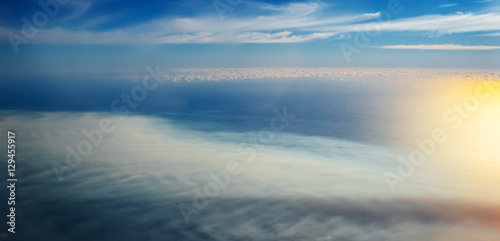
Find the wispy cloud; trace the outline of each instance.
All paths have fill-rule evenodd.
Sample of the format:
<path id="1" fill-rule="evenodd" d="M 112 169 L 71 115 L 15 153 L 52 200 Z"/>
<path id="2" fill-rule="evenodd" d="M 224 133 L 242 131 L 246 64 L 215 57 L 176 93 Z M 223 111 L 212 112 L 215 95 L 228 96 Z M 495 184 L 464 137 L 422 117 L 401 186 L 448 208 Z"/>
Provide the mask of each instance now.
<path id="1" fill-rule="evenodd" d="M 381 12 L 337 15 L 325 14 L 326 4 L 319 2 L 303 2 L 278 5 L 255 3 L 249 3 L 263 11 L 258 14 L 241 16 L 227 16 L 225 21 L 221 21 L 216 16 L 160 17 L 147 22 L 128 26 L 122 28 L 99 31 L 93 31 L 91 27 L 75 29 L 69 29 L 59 26 L 42 30 L 33 42 L 50 43 L 80 43 L 95 44 L 136 43 L 292 43 L 322 40 L 336 36 L 346 36 L 357 31 L 404 32 L 413 32 L 436 36 L 460 33 L 483 32 L 489 36 L 498 36 L 494 34 L 488 35 L 490 31 L 500 31 L 500 13 L 495 12 L 487 13 L 462 13 L 425 15 L 408 18 L 402 18 L 385 21 L 380 20 Z M 20 29 L 5 29 L 0 32 L 14 31 L 20 34 Z M 440 5 L 445 6 L 457 5 L 457 3 Z"/>
<path id="2" fill-rule="evenodd" d="M 290 43 L 307 42 L 309 41 L 326 39 L 336 34 L 325 32 L 306 34 L 294 34 L 290 31 L 283 31 L 281 32 L 272 33 L 250 32 L 240 33 L 236 34 L 202 33 L 191 35 L 192 34 L 180 35 L 175 35 L 159 38 L 160 43 L 230 43 L 234 42 L 241 43 Z"/>
<path id="3" fill-rule="evenodd" d="M 309 31 L 310 28 L 321 26 L 347 25 L 378 18 L 381 13 L 366 13 L 337 16 L 322 17 L 317 13 L 326 5 L 313 2 L 307 3 L 292 3 L 280 7 L 268 4 L 260 4 L 260 9 L 271 10 L 271 14 L 246 17 L 236 17 L 222 22 L 217 18 L 212 16 L 163 18 L 139 25 L 129 27 L 122 29 L 96 32 L 87 30 L 70 30 L 62 28 L 42 29 L 35 41 L 46 43 L 84 43 L 97 44 L 102 43 L 106 44 L 119 43 L 295 43 L 326 39 L 338 33 L 334 31 Z"/>
<path id="4" fill-rule="evenodd" d="M 451 3 L 449 4 L 442 4 L 437 7 L 443 8 L 450 7 L 453 7 L 459 5 L 455 3 Z"/>
<path id="5" fill-rule="evenodd" d="M 487 34 L 483 34 L 477 35 L 475 36 L 500 36 L 500 33 L 491 33 Z"/>
<path id="6" fill-rule="evenodd" d="M 479 14 L 458 12 L 453 14 L 443 15 L 436 14 L 379 22 L 380 12 L 330 17 L 324 17 L 314 13 L 320 8 L 314 6 L 302 11 L 296 10 L 282 10 L 279 15 L 263 16 L 252 18 L 236 18 L 221 24 L 214 19 L 202 19 L 198 18 L 182 19 L 173 19 L 168 21 L 163 25 L 163 29 L 158 29 L 159 32 L 166 31 L 171 35 L 178 35 L 179 32 L 184 31 L 183 36 L 187 32 L 192 35 L 196 35 L 202 32 L 210 32 L 216 35 L 243 35 L 255 32 L 271 31 L 282 32 L 291 32 L 295 35 L 314 34 L 308 37 L 295 38 L 298 42 L 315 40 L 319 39 L 311 37 L 315 35 L 330 35 L 352 33 L 358 31 L 377 30 L 383 32 L 421 32 L 438 36 L 449 34 L 500 30 L 500 13 L 487 13 Z M 237 42 L 241 42 L 238 37 L 233 37 L 227 40 L 232 39 Z M 267 34 L 273 42 L 274 34 Z M 259 38 L 259 42 L 266 42 Z"/>
<path id="7" fill-rule="evenodd" d="M 378 46 L 378 48 L 387 49 L 403 49 L 422 50 L 489 50 L 500 49 L 500 46 L 466 46 L 454 44 L 445 44 L 441 45 L 396 45 Z"/>
<path id="8" fill-rule="evenodd" d="M 331 31 L 348 32 L 361 31 L 368 29 L 390 32 L 417 32 L 434 33 L 438 35 L 460 33 L 500 30 L 500 14 L 494 13 L 477 14 L 457 12 L 458 13 L 446 15 L 427 15 L 411 18 L 398 19 L 390 21 L 380 22 L 370 22 L 361 24 L 341 25 L 329 26 L 310 29 L 320 31 Z"/>

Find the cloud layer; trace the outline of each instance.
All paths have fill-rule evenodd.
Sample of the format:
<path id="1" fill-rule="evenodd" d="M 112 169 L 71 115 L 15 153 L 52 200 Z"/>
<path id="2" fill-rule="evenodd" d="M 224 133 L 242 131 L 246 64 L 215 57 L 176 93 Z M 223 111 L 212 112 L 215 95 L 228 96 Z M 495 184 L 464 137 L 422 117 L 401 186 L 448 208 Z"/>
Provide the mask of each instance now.
<path id="1" fill-rule="evenodd" d="M 211 180 L 210 173 L 222 170 L 228 161 L 237 161 L 246 157 L 238 154 L 238 144 L 247 142 L 247 133 L 206 133 L 178 127 L 174 120 L 136 116 L 123 120 L 103 113 L 24 113 L 13 114 L 1 120 L 1 124 L 17 131 L 23 150 L 19 152 L 18 161 L 23 163 L 23 184 L 17 192 L 25 198 L 18 200 L 19 217 L 29 229 L 19 234 L 23 239 L 54 240 L 106 240 L 120 238 L 143 240 L 163 240 L 167 239 L 188 240 L 338 240 L 344 239 L 357 241 L 408 240 L 464 240 L 498 239 L 500 215 L 498 207 L 491 204 L 470 202 L 460 198 L 440 199 L 429 190 L 407 186 L 408 192 L 389 193 L 383 180 L 376 178 L 386 165 L 392 165 L 390 150 L 359 143 L 327 138 L 301 136 L 277 133 L 274 141 L 258 152 L 252 163 L 240 162 L 244 171 L 231 179 L 229 186 L 216 197 L 211 199 L 209 205 L 191 218 L 191 223 L 186 224 L 177 206 L 181 203 L 192 205 L 193 188 L 201 189 Z M 53 162 L 65 163 L 67 145 L 74 145 L 84 138 L 81 129 L 91 130 L 103 118 L 111 118 L 115 124 L 115 131 L 105 136 L 103 142 L 59 183 L 51 166 Z"/>
<path id="2" fill-rule="evenodd" d="M 329 5 L 321 2 L 300 2 L 278 5 L 249 2 L 234 7 L 250 9 L 250 14 L 231 15 L 227 14 L 222 22 L 218 16 L 203 14 L 195 16 L 167 16 L 141 17 L 133 25 L 126 21 L 119 27 L 111 27 L 118 24 L 116 20 L 102 26 L 97 30 L 93 27 L 103 21 L 119 17 L 97 15 L 87 21 L 85 25 L 71 28 L 59 23 L 40 30 L 34 42 L 51 43 L 94 44 L 139 43 L 289 43 L 307 42 L 333 38 L 340 38 L 345 34 L 352 34 L 359 31 L 364 32 L 408 32 L 426 35 L 438 36 L 451 34 L 481 32 L 486 35 L 491 31 L 499 31 L 500 14 L 493 9 L 489 12 L 460 12 L 445 14 L 429 14 L 410 17 L 398 16 L 399 11 L 390 13 L 387 9 L 377 12 L 347 14 L 338 12 L 332 13 L 326 11 Z M 90 3 L 82 4 L 76 2 L 70 5 L 79 9 L 71 15 L 63 18 L 73 18 L 88 17 L 96 11 L 93 7 L 97 3 Z M 0 29 L 4 35 L 12 31 L 20 34 L 20 28 L 5 27 Z"/>

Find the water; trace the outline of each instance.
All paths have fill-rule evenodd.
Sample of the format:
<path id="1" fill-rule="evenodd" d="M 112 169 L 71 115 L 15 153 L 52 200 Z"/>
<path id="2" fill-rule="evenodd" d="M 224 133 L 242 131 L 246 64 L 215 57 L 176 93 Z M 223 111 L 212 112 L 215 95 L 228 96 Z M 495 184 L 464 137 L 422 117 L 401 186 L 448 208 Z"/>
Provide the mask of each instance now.
<path id="1" fill-rule="evenodd" d="M 474 183 L 469 189 L 457 184 L 452 174 L 459 172 L 438 165 L 444 154 L 430 158 L 392 192 L 384 173 L 397 171 L 400 156 L 407 156 L 411 151 L 415 130 L 425 137 L 424 127 L 416 128 L 411 115 L 420 110 L 407 100 L 422 98 L 421 88 L 388 80 L 359 77 L 353 81 L 335 81 L 318 78 L 306 78 L 169 83 L 147 93 L 147 98 L 125 115 L 114 112 L 109 108 L 113 100 L 137 86 L 138 82 L 101 80 L 72 89 L 69 83 L 57 79 L 45 80 L 18 88 L 22 95 L 8 95 L 15 101 L 3 102 L 0 124 L 3 133 L 8 129 L 16 132 L 18 145 L 16 160 L 18 171 L 16 215 L 18 240 L 361 240 L 492 240 L 498 238 L 499 210 L 492 200 L 473 199 L 474 195 L 485 196 L 489 191 Z M 97 143 L 86 149 L 80 143 L 91 140 L 81 132 L 97 130 L 102 120 L 109 120 L 113 127 L 111 132 L 92 136 Z M 281 115 L 275 112 L 290 114 L 287 122 L 277 121 L 275 126 L 284 128 L 271 130 L 270 123 Z M 51 91 L 36 91 L 45 81 L 51 82 Z M 69 155 L 66 146 L 80 154 L 82 159 Z M 105 88 L 95 89 L 99 81 L 106 81 Z"/>

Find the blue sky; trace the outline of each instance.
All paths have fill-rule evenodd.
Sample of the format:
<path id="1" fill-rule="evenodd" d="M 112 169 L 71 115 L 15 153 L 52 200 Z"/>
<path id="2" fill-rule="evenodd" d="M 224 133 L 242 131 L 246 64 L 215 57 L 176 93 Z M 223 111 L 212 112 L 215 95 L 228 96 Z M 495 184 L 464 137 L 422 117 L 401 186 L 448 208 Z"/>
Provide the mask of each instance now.
<path id="1" fill-rule="evenodd" d="M 500 68 L 500 4 L 499 0 L 457 1 L 417 1 L 403 0 L 365 1 L 265 1 L 229 0 L 201 1 L 197 0 L 177 1 L 117 1 L 41 0 L 49 5 L 47 12 L 35 1 L 2 1 L 0 11 L 0 32 L 2 39 L 0 63 L 6 67 L 4 71 L 21 68 L 52 70 L 62 67 L 68 69 L 129 68 L 158 63 L 168 67 L 395 67 L 482 68 Z M 26 31 L 27 22 L 35 26 L 36 33 Z"/>

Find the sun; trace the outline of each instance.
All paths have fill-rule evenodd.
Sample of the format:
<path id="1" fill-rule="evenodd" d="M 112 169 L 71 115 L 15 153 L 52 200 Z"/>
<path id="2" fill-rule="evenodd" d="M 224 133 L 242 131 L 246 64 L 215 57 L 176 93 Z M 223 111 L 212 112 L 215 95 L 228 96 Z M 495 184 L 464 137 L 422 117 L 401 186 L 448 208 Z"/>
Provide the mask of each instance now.
<path id="1" fill-rule="evenodd" d="M 449 128 L 447 134 L 448 139 L 439 149 L 437 155 L 440 163 L 446 169 L 444 173 L 448 176 L 453 176 L 456 184 L 463 192 L 479 198 L 484 198 L 496 200 L 500 200 L 500 195 L 494 184 L 500 182 L 500 82 L 489 81 L 491 82 L 480 82 L 466 85 L 466 88 L 460 88 L 460 94 L 455 96 L 461 96 L 459 101 L 450 107 L 458 113 L 453 117 L 456 121 L 447 123 Z"/>
<path id="2" fill-rule="evenodd" d="M 468 136 L 471 142 L 470 145 L 476 149 L 476 153 L 487 161 L 498 161 L 500 164 L 500 88 L 495 88 L 496 90 L 491 96 L 491 97 L 481 102 L 480 103 L 476 113 L 471 113 L 475 116 L 471 117 L 470 123 L 465 123 L 466 131 L 468 131 Z"/>
<path id="3" fill-rule="evenodd" d="M 483 161 L 496 161 L 500 162 L 500 83 L 491 81 L 489 82 L 482 82 L 469 85 L 461 102 L 453 106 L 457 110 L 462 110 L 459 113 L 461 118 L 460 122 L 457 121 L 455 130 L 452 130 L 450 134 L 450 143 L 455 146 L 454 151 L 463 157 L 478 159 L 479 157 Z"/>

